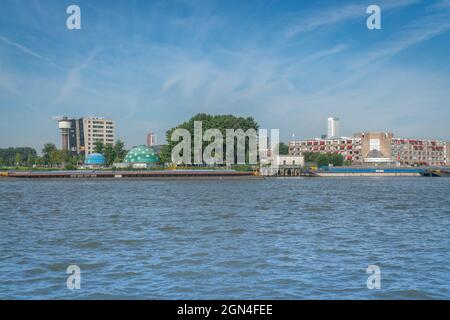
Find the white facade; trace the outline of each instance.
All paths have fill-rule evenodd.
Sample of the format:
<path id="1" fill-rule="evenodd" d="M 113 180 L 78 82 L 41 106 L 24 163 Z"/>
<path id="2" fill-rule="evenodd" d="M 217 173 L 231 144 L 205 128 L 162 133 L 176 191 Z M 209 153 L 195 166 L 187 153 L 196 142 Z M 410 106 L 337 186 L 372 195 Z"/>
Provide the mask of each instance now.
<path id="1" fill-rule="evenodd" d="M 340 137 L 339 119 L 334 117 L 330 117 L 328 118 L 327 129 L 327 137 L 328 139 L 332 138 L 336 138 Z"/>
<path id="2" fill-rule="evenodd" d="M 304 158 L 303 156 L 283 155 L 278 155 L 274 157 L 272 164 L 278 167 L 279 166 L 287 165 L 288 166 L 304 166 Z"/>
<path id="3" fill-rule="evenodd" d="M 146 163 L 133 163 L 132 166 L 132 168 L 139 169 L 144 169 L 148 168 L 148 164 Z"/>
<path id="4" fill-rule="evenodd" d="M 156 137 L 154 133 L 148 133 L 147 136 L 147 145 L 148 147 L 152 147 L 156 145 Z"/>
<path id="5" fill-rule="evenodd" d="M 114 145 L 115 137 L 115 125 L 114 121 L 103 118 L 95 117 L 90 117 L 88 118 L 83 118 L 84 136 L 85 149 L 86 155 L 93 153 L 95 147 L 95 143 L 100 140 L 105 145 Z"/>
<path id="6" fill-rule="evenodd" d="M 261 175 L 266 176 L 273 176 L 278 175 L 281 168 L 288 168 L 295 169 L 293 168 L 301 169 L 304 165 L 304 156 L 298 155 L 300 156 L 288 155 L 275 155 L 277 156 L 267 158 L 261 161 L 261 166 L 260 171 Z"/>

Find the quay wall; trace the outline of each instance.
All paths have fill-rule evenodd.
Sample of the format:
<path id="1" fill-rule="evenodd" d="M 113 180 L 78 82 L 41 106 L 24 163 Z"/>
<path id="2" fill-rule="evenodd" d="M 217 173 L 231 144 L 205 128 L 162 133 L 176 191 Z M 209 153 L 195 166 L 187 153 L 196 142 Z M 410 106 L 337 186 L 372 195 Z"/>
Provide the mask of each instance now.
<path id="1" fill-rule="evenodd" d="M 422 175 L 420 173 L 410 172 L 352 172 L 354 173 L 349 172 L 345 173 L 329 172 L 322 172 L 314 174 L 319 177 L 417 177 Z"/>
<path id="2" fill-rule="evenodd" d="M 253 172 L 249 172 L 209 170 L 159 170 L 157 171 L 84 171 L 64 171 L 42 172 L 10 172 L 0 175 L 0 179 L 264 179 Z"/>

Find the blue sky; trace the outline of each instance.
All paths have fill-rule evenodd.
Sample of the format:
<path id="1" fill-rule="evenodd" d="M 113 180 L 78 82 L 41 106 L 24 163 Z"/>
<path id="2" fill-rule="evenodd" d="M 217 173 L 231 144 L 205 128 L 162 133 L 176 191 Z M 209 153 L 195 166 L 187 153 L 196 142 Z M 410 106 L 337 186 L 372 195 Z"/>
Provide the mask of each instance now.
<path id="1" fill-rule="evenodd" d="M 341 117 L 342 134 L 349 135 L 361 131 L 392 131 L 396 136 L 449 139 L 450 101 L 450 0 L 322 1 L 229 1 L 123 1 L 1 0 L 0 9 L 0 147 L 17 146 L 31 146 L 40 149 L 45 142 L 59 143 L 58 130 L 51 116 L 104 116 L 117 120 L 117 136 L 126 141 L 127 147 L 144 143 L 147 131 L 154 131 L 163 143 L 166 130 L 200 112 L 253 116 L 263 128 L 279 128 L 282 140 L 288 141 L 294 132 L 297 138 L 312 138 L 326 132 L 326 118 L 331 115 Z M 75 3 L 81 7 L 82 29 L 70 31 L 66 27 L 66 7 Z M 366 26 L 368 4 L 378 4 L 382 10 L 382 30 L 368 30 Z"/>

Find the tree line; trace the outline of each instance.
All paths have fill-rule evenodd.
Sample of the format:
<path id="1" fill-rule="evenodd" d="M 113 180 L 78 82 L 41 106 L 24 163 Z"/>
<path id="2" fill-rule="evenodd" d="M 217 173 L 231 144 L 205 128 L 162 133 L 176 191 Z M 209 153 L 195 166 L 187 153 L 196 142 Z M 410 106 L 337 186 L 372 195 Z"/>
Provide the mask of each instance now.
<path id="1" fill-rule="evenodd" d="M 4 148 L 0 149 L 0 165 L 13 166 L 18 164 L 26 164 L 30 166 L 34 164 L 37 158 L 37 153 L 35 149 L 28 147 L 18 147 L 16 148 L 12 147 Z"/>
<path id="2" fill-rule="evenodd" d="M 127 154 L 127 150 L 124 149 L 124 144 L 121 140 L 117 140 L 114 146 L 107 144 L 105 146 L 104 142 L 98 141 L 94 143 L 94 152 L 97 153 L 103 154 L 105 158 L 108 165 L 112 165 L 114 163 L 122 162 Z"/>
<path id="3" fill-rule="evenodd" d="M 226 129 L 235 129 L 233 130 L 241 129 L 244 131 L 251 129 L 258 130 L 259 126 L 255 120 L 251 117 L 243 118 L 245 117 L 238 117 L 231 115 L 211 115 L 203 113 L 199 113 L 188 120 L 167 131 L 166 134 L 166 139 L 168 144 L 163 147 L 159 155 L 162 161 L 169 164 L 172 161 L 171 156 L 172 150 L 178 143 L 178 141 L 172 141 L 171 138 L 173 132 L 177 129 L 185 129 L 190 132 L 192 147 L 194 142 L 194 121 L 202 121 L 202 128 L 203 132 L 209 129 L 219 129 L 223 137 L 226 137 Z M 209 142 L 202 141 L 202 154 Z M 192 162 L 194 162 L 194 148 L 192 148 L 191 155 Z M 223 150 L 226 151 L 225 139 L 224 140 Z M 246 143 L 246 150 L 248 150 L 248 140 Z M 248 153 L 245 157 L 248 158 Z"/>
<path id="4" fill-rule="evenodd" d="M 68 168 L 74 168 L 79 165 L 83 164 L 85 159 L 83 155 L 76 155 L 69 151 L 64 151 L 59 149 L 52 143 L 46 143 L 41 151 L 42 155 L 38 157 L 36 149 L 28 147 L 22 147 L 16 148 L 12 147 L 0 149 L 0 166 L 21 166 L 30 167 L 34 166 L 41 167 L 60 167 L 64 166 Z M 124 142 L 118 140 L 114 146 L 104 144 L 100 142 L 96 142 L 94 152 L 102 153 L 105 156 L 108 166 L 115 162 L 122 162 L 127 152 L 124 148 Z"/>
<path id="5" fill-rule="evenodd" d="M 305 162 L 312 162 L 317 163 L 318 168 L 319 167 L 328 166 L 330 163 L 334 166 L 343 166 L 344 162 L 344 158 L 341 154 L 329 153 L 307 152 L 306 152 L 302 154 L 305 158 Z"/>

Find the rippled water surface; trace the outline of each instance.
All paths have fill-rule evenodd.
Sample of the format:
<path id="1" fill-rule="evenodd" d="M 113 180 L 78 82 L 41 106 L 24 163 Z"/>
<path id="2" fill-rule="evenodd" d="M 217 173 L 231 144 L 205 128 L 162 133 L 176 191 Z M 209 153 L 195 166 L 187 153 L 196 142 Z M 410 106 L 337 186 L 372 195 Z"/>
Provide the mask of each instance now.
<path id="1" fill-rule="evenodd" d="M 313 179 L 272 179 L 261 181 L 97 181 L 92 180 L 24 181 L 0 180 L 0 298 L 38 299 L 42 298 L 83 299 L 131 298 L 150 299 L 271 299 L 305 299 L 380 298 L 385 299 L 450 298 L 450 178 L 359 178 L 337 179 L 317 178 Z M 81 268 L 81 290 L 68 290 L 66 268 L 73 263 Z M 368 290 L 366 268 L 373 263 L 381 268 L 381 290 Z"/>

